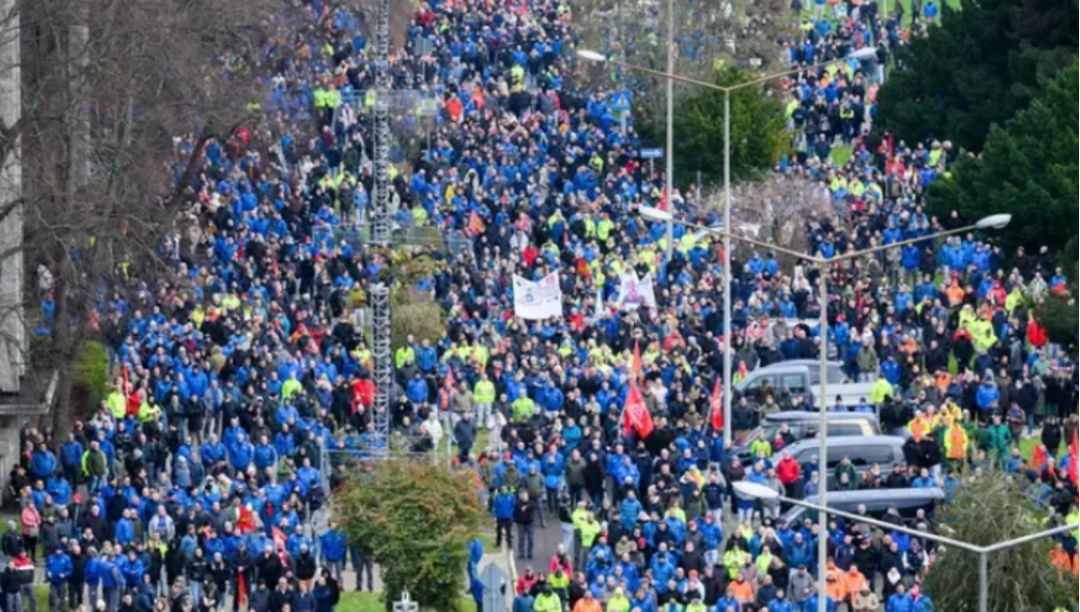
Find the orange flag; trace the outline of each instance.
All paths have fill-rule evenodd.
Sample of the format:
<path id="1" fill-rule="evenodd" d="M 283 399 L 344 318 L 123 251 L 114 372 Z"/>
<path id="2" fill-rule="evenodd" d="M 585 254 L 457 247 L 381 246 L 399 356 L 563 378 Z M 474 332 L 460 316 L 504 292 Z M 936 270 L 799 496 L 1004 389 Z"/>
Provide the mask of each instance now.
<path id="1" fill-rule="evenodd" d="M 654 425 L 651 415 L 646 407 L 644 399 L 636 382 L 631 382 L 623 413 L 623 430 L 625 435 L 629 437 L 632 432 L 636 432 L 640 439 L 646 439 L 654 430 Z"/>
<path id="2" fill-rule="evenodd" d="M 484 223 L 479 214 L 474 210 L 470 215 L 468 225 L 468 230 L 471 235 L 476 236 L 484 233 L 485 229 Z"/>
<path id="3" fill-rule="evenodd" d="M 714 431 L 721 431 L 725 427 L 723 408 L 723 389 L 720 378 L 718 376 L 710 399 L 711 421 Z"/>
<path id="4" fill-rule="evenodd" d="M 630 367 L 635 379 L 636 380 L 640 380 L 643 370 L 643 366 L 639 343 L 635 342 L 634 354 L 633 355 Z"/>
<path id="5" fill-rule="evenodd" d="M 1031 462 L 1031 467 L 1038 472 L 1041 473 L 1047 463 L 1047 456 L 1042 445 L 1038 445 L 1034 450 Z"/>

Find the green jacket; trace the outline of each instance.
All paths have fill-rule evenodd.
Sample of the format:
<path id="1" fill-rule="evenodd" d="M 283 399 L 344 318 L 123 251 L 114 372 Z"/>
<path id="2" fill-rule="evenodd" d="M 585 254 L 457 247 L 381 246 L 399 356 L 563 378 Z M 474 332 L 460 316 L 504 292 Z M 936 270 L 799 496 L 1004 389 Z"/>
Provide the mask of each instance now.
<path id="1" fill-rule="evenodd" d="M 999 425 L 992 425 L 986 429 L 986 444 L 989 450 L 997 452 L 997 458 L 1004 459 L 1009 453 L 1009 449 L 1013 438 L 1011 432 L 1003 423 Z"/>

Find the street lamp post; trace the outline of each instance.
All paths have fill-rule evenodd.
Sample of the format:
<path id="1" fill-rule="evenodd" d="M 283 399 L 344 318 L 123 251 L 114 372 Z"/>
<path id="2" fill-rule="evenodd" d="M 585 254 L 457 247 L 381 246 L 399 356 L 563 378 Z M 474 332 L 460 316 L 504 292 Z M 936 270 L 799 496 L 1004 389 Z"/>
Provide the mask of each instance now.
<path id="1" fill-rule="evenodd" d="M 1072 532 L 1078 529 L 1080 525 L 1067 525 L 987 547 L 980 547 L 936 534 L 919 531 L 905 526 L 892 524 L 866 517 L 828 508 L 824 502 L 816 504 L 779 495 L 776 491 L 765 486 L 743 481 L 731 484 L 737 494 L 747 499 L 773 500 L 814 511 L 820 516 L 831 515 L 868 524 L 872 526 L 898 532 L 978 555 L 980 577 L 979 612 L 988 612 L 988 559 L 990 554 L 1017 547 L 1031 542 Z M 824 584 L 819 584 L 819 601 L 825 601 Z M 818 535 L 820 540 L 827 541 L 827 531 Z M 820 566 L 819 571 L 824 571 L 827 566 Z"/>
<path id="2" fill-rule="evenodd" d="M 804 261 L 818 269 L 820 312 L 819 317 L 820 351 L 820 396 L 817 401 L 820 418 L 818 429 L 820 474 L 823 485 L 819 494 L 822 506 L 827 506 L 828 492 L 828 410 L 827 406 L 828 380 L 828 277 L 829 265 L 873 255 L 880 252 L 977 230 L 1002 229 L 1010 223 L 1012 216 L 1003 214 L 987 217 L 970 226 L 856 252 L 852 252 L 828 259 L 809 255 L 733 234 L 727 225 L 722 230 L 680 221 L 686 227 L 701 230 L 719 235 L 727 241 L 739 242 L 789 255 Z M 818 588 L 821 593 L 826 593 L 827 581 L 828 550 L 827 541 L 828 525 L 825 513 L 819 513 L 819 530 L 820 534 L 818 552 Z M 667 222 L 675 222 L 674 214 L 649 207 L 641 207 L 638 214 L 649 220 Z M 731 429 L 730 412 L 725 412 L 725 434 Z M 820 599 L 819 612 L 827 612 L 824 598 Z M 725 293 L 731 292 L 729 279 Z"/>
<path id="3" fill-rule="evenodd" d="M 598 52 L 580 49 L 577 54 L 579 58 L 592 62 L 608 63 L 628 70 L 652 75 L 667 80 L 668 103 L 666 195 L 669 211 L 674 211 L 672 192 L 674 166 L 673 135 L 673 105 L 672 88 L 675 81 L 724 93 L 724 231 L 730 233 L 732 225 L 731 211 L 733 206 L 731 188 L 731 93 L 803 72 L 849 60 L 863 61 L 876 56 L 876 49 L 866 48 L 858 50 L 843 58 L 762 77 L 743 83 L 727 87 L 674 74 L 672 9 L 669 1 L 669 29 L 668 72 L 658 71 L 612 59 Z M 733 358 L 731 349 L 732 307 L 730 292 L 733 277 L 731 269 L 731 237 L 726 235 L 723 239 L 724 253 L 723 262 L 725 290 L 723 297 L 724 323 L 723 364 L 723 395 L 724 439 L 725 445 L 732 442 L 732 431 L 730 425 L 732 414 L 732 395 L 730 387 L 732 378 Z M 667 242 L 666 254 L 669 261 L 673 252 L 673 233 L 674 217 L 665 221 Z"/>

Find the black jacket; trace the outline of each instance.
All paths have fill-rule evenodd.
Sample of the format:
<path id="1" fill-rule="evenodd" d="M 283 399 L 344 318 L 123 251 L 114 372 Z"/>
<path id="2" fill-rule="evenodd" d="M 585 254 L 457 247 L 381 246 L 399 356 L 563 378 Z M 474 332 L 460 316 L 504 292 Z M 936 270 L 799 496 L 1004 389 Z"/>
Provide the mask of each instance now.
<path id="1" fill-rule="evenodd" d="M 292 609 L 294 605 L 295 598 L 292 590 L 287 590 L 283 593 L 276 587 L 271 593 L 269 598 L 270 612 L 281 612 L 286 604 Z"/>
<path id="2" fill-rule="evenodd" d="M 514 522 L 523 525 L 532 525 L 534 521 L 535 510 L 534 509 L 534 503 L 532 500 L 526 501 L 520 501 L 519 499 L 514 511 Z"/>
<path id="3" fill-rule="evenodd" d="M 316 560 L 310 552 L 302 552 L 295 560 L 295 574 L 298 580 L 312 580 L 316 571 Z"/>

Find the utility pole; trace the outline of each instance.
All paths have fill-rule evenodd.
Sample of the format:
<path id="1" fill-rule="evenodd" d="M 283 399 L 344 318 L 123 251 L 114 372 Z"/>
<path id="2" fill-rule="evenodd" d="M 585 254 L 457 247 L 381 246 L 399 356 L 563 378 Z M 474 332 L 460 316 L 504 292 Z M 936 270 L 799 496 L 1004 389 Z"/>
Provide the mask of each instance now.
<path id="1" fill-rule="evenodd" d="M 20 389 L 20 377 L 24 374 L 23 355 L 28 347 L 22 314 L 24 275 L 24 263 L 22 254 L 18 247 L 23 243 L 23 207 L 18 202 L 22 196 L 21 142 L 17 139 L 0 162 L 0 210 L 5 212 L 10 204 L 15 207 L 6 214 L 0 212 L 0 252 L 11 252 L 10 256 L 0 260 L 0 393 L 18 393 Z M 0 125 L 7 129 L 17 124 L 21 116 L 21 33 L 18 0 L 0 0 L 0 99 Z"/>
<path id="2" fill-rule="evenodd" d="M 669 213 L 675 214 L 673 198 L 674 158 L 673 144 L 674 140 L 673 127 L 674 120 L 673 79 L 666 79 L 667 112 L 667 136 L 665 196 Z M 675 71 L 674 16 L 673 0 L 668 0 L 668 30 L 667 43 L 668 51 L 667 72 L 673 75 Z M 673 254 L 673 220 L 668 220 L 666 231 L 666 255 L 669 262 Z"/>

